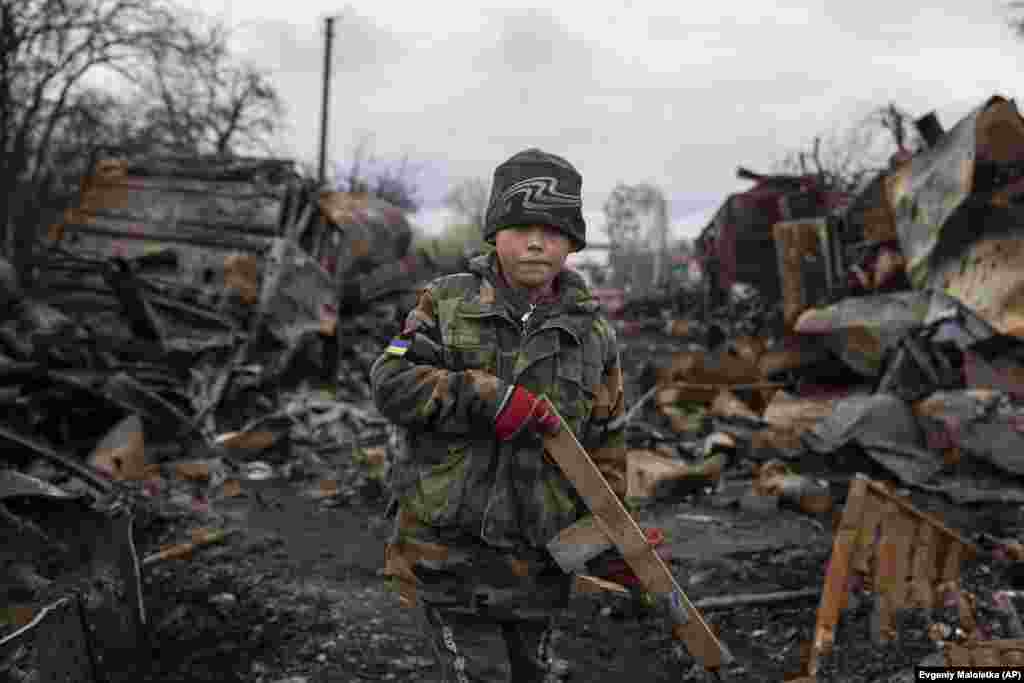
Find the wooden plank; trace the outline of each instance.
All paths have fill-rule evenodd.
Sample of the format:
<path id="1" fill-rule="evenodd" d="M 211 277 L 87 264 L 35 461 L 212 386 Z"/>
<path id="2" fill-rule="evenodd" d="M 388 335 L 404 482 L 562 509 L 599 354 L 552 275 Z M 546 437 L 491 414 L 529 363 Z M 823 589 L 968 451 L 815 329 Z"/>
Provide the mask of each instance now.
<path id="1" fill-rule="evenodd" d="M 576 594 L 598 594 L 608 592 L 629 596 L 630 592 L 627 588 L 619 584 L 596 577 L 588 575 L 576 575 L 574 578 L 574 584 L 573 589 Z"/>
<path id="2" fill-rule="evenodd" d="M 840 528 L 855 530 L 859 528 L 863 521 L 866 508 L 870 504 L 869 497 L 868 478 L 859 476 L 851 481 L 849 490 L 840 523 Z"/>
<path id="3" fill-rule="evenodd" d="M 972 558 L 977 551 L 976 546 L 968 541 L 944 524 L 943 521 L 932 515 L 919 510 L 900 496 L 894 495 L 879 483 L 865 479 L 871 490 L 886 499 L 892 502 L 906 514 L 917 519 L 927 521 L 940 532 L 958 541 L 968 550 Z"/>
<path id="4" fill-rule="evenodd" d="M 976 616 L 976 599 L 973 595 L 966 591 L 960 589 L 959 593 L 958 610 L 960 622 L 960 626 L 966 634 L 967 639 L 974 639 L 978 637 L 978 626 Z"/>
<path id="5" fill-rule="evenodd" d="M 787 333 L 792 332 L 795 322 L 802 312 L 823 302 L 826 294 L 827 285 L 822 281 L 825 270 L 818 234 L 818 223 L 823 219 L 803 219 L 775 223 L 772 228 L 776 251 L 782 296 L 784 329 Z M 820 264 L 819 268 L 807 269 L 807 263 Z M 814 270 L 821 274 L 816 277 L 811 274 Z"/>
<path id="6" fill-rule="evenodd" d="M 863 512 L 863 517 L 859 526 L 855 551 L 851 563 L 852 570 L 862 575 L 872 574 L 872 563 L 877 552 L 877 533 L 881 526 L 885 505 L 884 500 L 879 500 L 874 496 L 870 496 Z"/>
<path id="7" fill-rule="evenodd" d="M 916 528 L 920 521 L 908 516 L 905 511 L 896 504 L 890 510 L 891 517 L 887 526 L 890 533 L 889 543 L 892 551 L 892 576 L 887 578 L 888 591 L 891 596 L 891 604 L 896 609 L 901 609 L 907 606 L 907 602 L 909 584 L 907 580 L 910 574 L 913 546 L 916 535 Z"/>
<path id="8" fill-rule="evenodd" d="M 833 549 L 830 557 L 821 599 L 817 613 L 814 638 L 811 644 L 806 667 L 812 676 L 816 675 L 818 657 L 829 650 L 834 642 L 834 636 L 840 613 L 847 603 L 848 581 L 850 570 L 850 554 L 861 524 L 868 501 L 867 477 L 858 476 L 851 481 L 846 502 L 833 543 Z"/>
<path id="9" fill-rule="evenodd" d="M 976 647 L 971 648 L 971 658 L 973 666 L 986 667 L 995 667 L 1000 666 L 1000 661 L 999 652 L 988 643 L 978 643 Z"/>
<path id="10" fill-rule="evenodd" d="M 863 550 L 861 546 L 864 525 L 874 506 L 871 500 L 870 491 L 866 484 L 866 479 L 857 476 L 851 483 L 838 530 L 844 530 L 850 533 L 850 540 L 848 545 L 844 545 L 843 552 L 847 553 L 847 567 L 845 571 L 844 586 L 838 596 L 837 610 L 841 611 L 848 606 L 850 593 L 848 589 L 851 575 L 858 572 L 857 565 L 859 556 L 863 555 Z M 827 618 L 831 621 L 830 627 L 834 629 L 838 621 L 838 611 L 833 621 L 831 613 L 832 605 L 828 606 Z M 835 545 L 832 556 L 835 557 Z"/>
<path id="11" fill-rule="evenodd" d="M 898 538 L 899 527 L 894 531 L 893 526 L 902 516 L 892 500 L 885 503 L 885 510 L 882 525 L 882 534 L 879 542 L 874 586 L 876 594 L 876 603 L 875 626 L 873 637 L 876 642 L 883 643 L 892 639 L 895 635 L 894 613 L 896 608 L 893 589 L 898 571 L 898 556 L 902 542 Z"/>
<path id="12" fill-rule="evenodd" d="M 545 450 L 572 483 L 609 539 L 616 545 L 626 562 L 638 577 L 645 589 L 664 603 L 672 625 L 673 636 L 683 641 L 691 655 L 710 671 L 716 671 L 732 660 L 732 655 L 711 630 L 699 612 L 676 582 L 671 572 L 617 496 L 572 432 L 563 422 L 563 427 L 558 433 L 544 437 Z"/>
<path id="13" fill-rule="evenodd" d="M 970 666 L 971 656 L 967 647 L 956 644 L 948 644 L 945 652 L 948 664 L 954 667 L 963 667 Z"/>
<path id="14" fill-rule="evenodd" d="M 848 579 L 850 571 L 850 553 L 856 537 L 856 529 L 841 528 L 836 534 L 825 580 L 822 597 L 817 614 L 814 644 L 815 653 L 827 653 L 834 641 L 834 631 L 838 622 L 841 608 L 844 603 L 848 587 Z"/>
<path id="15" fill-rule="evenodd" d="M 965 549 L 963 545 L 957 541 L 953 540 L 950 544 L 946 554 L 940 576 L 941 582 L 959 582 L 961 562 Z"/>
<path id="16" fill-rule="evenodd" d="M 682 479 L 691 471 L 691 466 L 681 461 L 663 456 L 649 451 L 639 450 L 632 450 L 627 452 L 627 495 L 628 499 L 641 498 L 653 498 L 661 481 Z"/>
<path id="17" fill-rule="evenodd" d="M 912 557 L 908 601 L 911 606 L 918 608 L 931 609 L 934 605 L 934 587 L 935 583 L 934 568 L 934 560 L 935 550 L 934 539 L 936 535 L 932 526 L 926 522 L 919 522 Z"/>
<path id="18" fill-rule="evenodd" d="M 944 580 L 944 569 L 951 550 L 955 545 L 955 541 L 945 534 L 937 533 L 934 539 L 935 550 L 933 558 L 933 563 L 932 574 L 934 578 L 936 593 L 936 601 L 941 603 L 941 596 L 938 595 L 937 589 Z"/>

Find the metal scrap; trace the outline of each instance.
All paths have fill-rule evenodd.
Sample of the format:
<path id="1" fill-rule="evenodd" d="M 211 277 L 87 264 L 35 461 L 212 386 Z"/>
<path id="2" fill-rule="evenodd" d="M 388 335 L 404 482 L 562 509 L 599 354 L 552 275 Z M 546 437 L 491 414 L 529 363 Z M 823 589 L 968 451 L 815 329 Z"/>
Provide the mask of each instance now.
<path id="1" fill-rule="evenodd" d="M 76 601 L 82 600 L 81 628 L 93 659 L 71 662 L 60 680 L 136 680 L 136 657 L 145 634 L 138 562 L 131 537 L 132 509 L 145 504 L 148 515 L 208 512 L 211 501 L 243 494 L 241 480 L 254 465 L 285 473 L 295 462 L 276 462 L 297 442 L 307 462 L 337 479 L 346 465 L 368 468 L 371 478 L 385 478 L 395 439 L 373 407 L 365 379 L 379 342 L 416 294 L 417 260 L 406 257 L 412 233 L 403 213 L 382 200 L 316 189 L 300 179 L 291 161 L 268 159 L 178 158 L 142 159 L 100 149 L 83 181 L 80 202 L 47 229 L 47 241 L 25 290 L 10 264 L 0 258 L 0 400 L 5 412 L 0 438 L 7 446 L 0 474 L 0 522 L 11 538 L 0 557 L 7 579 L 0 638 L 19 652 L 32 652 L 51 632 L 73 624 Z M 185 552 L 180 548 L 146 558 L 149 563 Z M 274 464 L 243 461 L 258 454 Z M 189 549 L 219 537 L 195 538 Z M 51 670 L 36 662 L 28 667 L 44 674 Z M 55 574 L 54 556 L 65 560 Z"/>
<path id="2" fill-rule="evenodd" d="M 21 617 L 14 624 L 23 626 L 13 632 L 1 632 L 3 646 L 42 652 L 52 625 L 44 619 L 48 608 L 63 601 L 81 602 L 81 620 L 92 659 L 89 663 L 107 681 L 132 681 L 141 662 L 136 655 L 143 642 L 146 618 L 142 597 L 138 560 L 132 536 L 133 516 L 123 505 L 103 506 L 91 503 L 86 497 L 72 496 L 43 482 L 28 483 L 26 476 L 8 473 L 7 480 L 15 485 L 5 493 L 4 506 L 13 514 L 0 519 L 8 538 L 0 557 L 7 579 L 0 588 L 7 604 L 21 602 L 30 606 L 31 622 L 26 625 Z M 69 666 L 79 675 L 88 669 L 85 662 L 62 661 L 61 666 Z M 28 535 L 17 531 L 26 519 L 39 532 Z M 35 666 L 42 672 L 49 671 L 52 664 L 38 659 Z"/>

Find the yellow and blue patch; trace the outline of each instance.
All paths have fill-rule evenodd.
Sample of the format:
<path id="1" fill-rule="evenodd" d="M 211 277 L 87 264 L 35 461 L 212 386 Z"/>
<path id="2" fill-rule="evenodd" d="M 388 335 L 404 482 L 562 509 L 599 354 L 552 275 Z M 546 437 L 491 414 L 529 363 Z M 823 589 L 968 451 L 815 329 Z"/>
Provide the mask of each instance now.
<path id="1" fill-rule="evenodd" d="M 403 356 L 408 350 L 411 344 L 411 340 L 404 340 L 397 337 L 392 339 L 385 351 L 385 353 L 399 356 Z"/>

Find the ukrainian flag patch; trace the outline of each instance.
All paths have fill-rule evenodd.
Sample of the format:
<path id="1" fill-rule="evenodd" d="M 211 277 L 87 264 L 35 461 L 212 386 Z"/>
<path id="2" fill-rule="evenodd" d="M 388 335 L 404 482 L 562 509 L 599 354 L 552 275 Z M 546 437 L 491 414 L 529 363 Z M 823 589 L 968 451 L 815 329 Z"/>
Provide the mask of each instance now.
<path id="1" fill-rule="evenodd" d="M 408 351 L 411 341 L 402 339 L 395 337 L 397 338 L 392 339 L 385 351 L 385 353 L 393 355 L 402 356 Z"/>

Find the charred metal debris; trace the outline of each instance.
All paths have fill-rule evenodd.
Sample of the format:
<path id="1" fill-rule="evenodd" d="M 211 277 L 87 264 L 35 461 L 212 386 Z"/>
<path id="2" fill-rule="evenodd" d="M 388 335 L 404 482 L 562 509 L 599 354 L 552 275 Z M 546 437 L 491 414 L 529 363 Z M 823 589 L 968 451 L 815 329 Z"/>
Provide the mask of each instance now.
<path id="1" fill-rule="evenodd" d="M 959 529 L 913 505 L 910 493 L 935 495 L 952 504 L 1021 509 L 1024 497 L 1024 239 L 1024 122 L 1014 102 L 993 96 L 946 132 L 930 117 L 920 122 L 928 146 L 912 156 L 898 158 L 855 196 L 827 192 L 814 177 L 762 176 L 740 169 L 755 187 L 726 201 L 696 242 L 702 284 L 637 294 L 601 289 L 625 341 L 625 370 L 633 378 L 627 422 L 629 503 L 639 507 L 711 495 L 719 503 L 769 515 L 790 507 L 832 532 L 833 546 L 812 638 L 796 679 L 812 680 L 833 646 L 843 609 L 864 598 L 873 601 L 879 642 L 899 638 L 896 610 L 926 609 L 941 659 L 948 663 L 1020 663 L 1024 633 L 1015 606 L 1016 584 L 992 598 L 971 595 L 960 586 L 961 562 L 985 553 L 1010 566 L 1024 562 L 1019 529 L 1000 537 Z M 245 481 L 305 471 L 320 477 L 314 499 L 341 505 L 357 491 L 380 495 L 399 437 L 372 408 L 367 370 L 437 265 L 410 252 L 411 231 L 401 211 L 372 197 L 325 191 L 303 184 L 290 161 L 267 159 L 137 159 L 114 150 L 99 151 L 82 183 L 81 201 L 50 227 L 28 274 L 0 262 L 0 524 L 4 530 L 4 599 L 0 606 L 0 671 L 9 677 L 35 670 L 47 680 L 134 680 L 128 662 L 147 636 L 140 577 L 151 564 L 190 555 L 230 534 L 210 517 L 179 542 L 140 555 L 135 544 L 151 516 L 209 512 L 222 499 L 247 495 Z M 1000 607 L 1007 639 L 987 636 L 976 606 L 986 600 Z M 37 657 L 52 642 L 64 643 L 63 658 Z"/>
<path id="2" fill-rule="evenodd" d="M 822 192 L 815 177 L 762 176 L 740 169 L 756 186 L 728 199 L 699 237 L 697 250 L 704 276 L 700 287 L 663 294 L 660 312 L 649 299 L 634 309 L 627 299 L 619 329 L 654 360 L 638 360 L 644 381 L 630 421 L 629 486 L 635 504 L 669 503 L 702 494 L 762 513 L 782 506 L 805 512 L 833 530 L 834 543 L 813 641 L 805 649 L 804 666 L 791 680 L 814 680 L 820 657 L 831 650 L 835 626 L 853 591 L 874 599 L 878 641 L 897 639 L 892 612 L 911 607 L 927 610 L 934 620 L 932 635 L 946 664 L 1019 664 L 1024 648 L 1009 585 L 996 601 L 1012 619 L 1009 640 L 993 639 L 979 627 L 972 596 L 960 590 L 960 563 L 984 551 L 1005 559 L 1024 528 L 1017 524 L 1007 538 L 952 530 L 910 504 L 910 492 L 933 495 L 959 506 L 988 506 L 1017 512 L 1024 503 L 1024 207 L 1024 122 L 1014 102 L 995 95 L 945 132 L 931 116 L 919 122 L 928 146 L 911 156 L 898 157 L 856 196 Z M 938 616 L 944 606 L 953 611 L 947 620 Z"/>
<path id="3" fill-rule="evenodd" d="M 401 210 L 372 197 L 318 190 L 302 182 L 291 161 L 269 159 L 139 158 L 101 149 L 81 185 L 80 203 L 44 231 L 43 245 L 27 276 L 0 260 L 0 525 L 1 529 L 0 675 L 15 681 L 34 674 L 46 681 L 136 681 L 147 632 L 140 578 L 146 567 L 225 539 L 224 528 L 194 528 L 191 539 L 141 557 L 135 546 L 141 527 L 164 515 L 208 513 L 215 500 L 244 494 L 245 480 L 287 474 L 298 467 L 319 474 L 324 501 L 344 501 L 347 495 L 380 495 L 394 435 L 373 408 L 367 379 L 368 367 L 413 302 L 423 265 L 409 253 L 411 230 Z"/>

